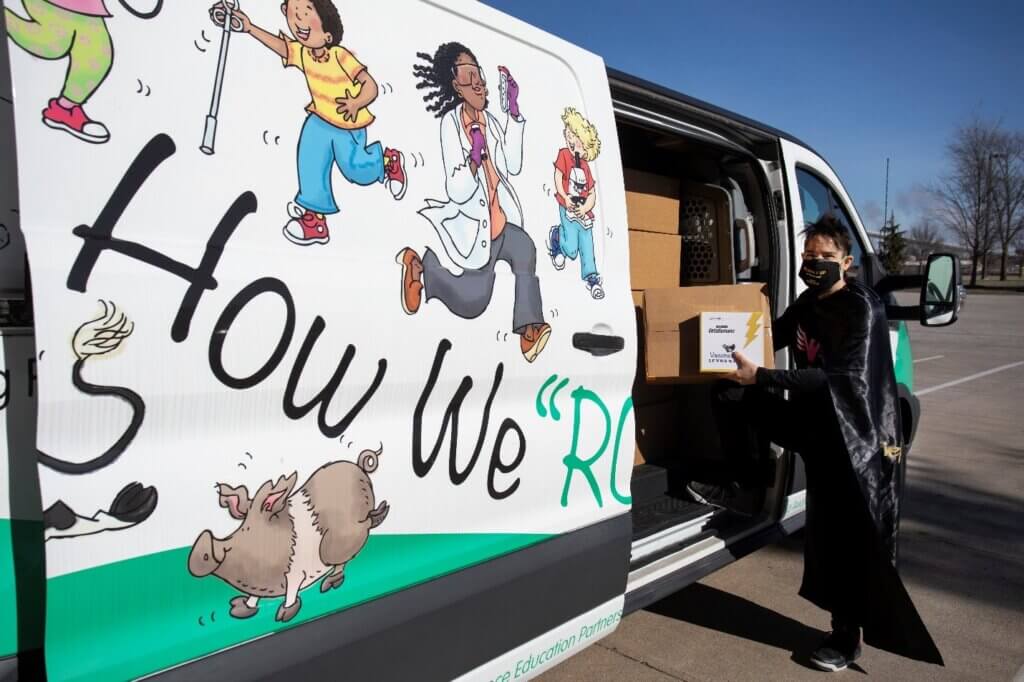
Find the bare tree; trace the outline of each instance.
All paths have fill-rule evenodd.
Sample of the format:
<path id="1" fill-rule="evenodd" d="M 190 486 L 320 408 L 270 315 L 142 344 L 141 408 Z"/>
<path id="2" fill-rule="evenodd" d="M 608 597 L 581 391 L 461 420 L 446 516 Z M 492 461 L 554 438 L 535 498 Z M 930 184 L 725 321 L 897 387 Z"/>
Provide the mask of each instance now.
<path id="1" fill-rule="evenodd" d="M 909 251 L 919 262 L 923 262 L 940 247 L 941 243 L 940 231 L 933 218 L 925 216 L 910 231 Z"/>
<path id="2" fill-rule="evenodd" d="M 937 216 L 944 226 L 957 235 L 962 245 L 970 252 L 972 264 L 970 285 L 974 286 L 977 281 L 978 266 L 986 261 L 998 234 L 993 223 L 994 216 L 992 154 L 998 153 L 999 126 L 978 119 L 958 128 L 953 139 L 947 147 L 947 156 L 950 167 L 949 173 L 933 188 L 938 204 Z"/>
<path id="3" fill-rule="evenodd" d="M 996 239 L 1001 248 L 1000 280 L 1006 280 L 1008 258 L 1011 245 L 1024 227 L 1024 133 L 1004 133 L 999 136 L 997 143 L 998 149 L 992 156 L 994 163 L 994 208 L 997 214 L 996 223 Z"/>

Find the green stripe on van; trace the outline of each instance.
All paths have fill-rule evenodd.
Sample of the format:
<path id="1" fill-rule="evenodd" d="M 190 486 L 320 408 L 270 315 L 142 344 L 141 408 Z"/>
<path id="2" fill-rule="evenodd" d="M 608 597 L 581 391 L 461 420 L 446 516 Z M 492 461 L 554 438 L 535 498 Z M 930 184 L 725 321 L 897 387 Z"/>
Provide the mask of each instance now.
<path id="1" fill-rule="evenodd" d="M 904 384 L 911 393 L 913 393 L 914 383 L 914 375 L 912 354 L 908 328 L 906 321 L 899 322 L 897 347 L 896 352 L 895 372 L 896 378 L 898 384 Z"/>
<path id="2" fill-rule="evenodd" d="M 42 523 L 38 521 L 0 519 L 0 658 L 11 656 L 23 651 L 38 649 L 42 646 L 42 628 L 40 607 L 43 601 L 42 562 L 43 549 L 42 545 L 43 533 Z M 19 614 L 19 597 L 27 612 Z"/>
<path id="3" fill-rule="evenodd" d="M 189 546 L 102 566 L 48 580 L 46 658 L 50 680 L 125 680 L 150 673 L 362 603 L 548 539 L 550 534 L 421 534 L 399 535 L 371 534 L 363 551 L 345 567 L 346 579 L 342 586 L 323 595 L 316 584 L 300 593 L 302 608 L 294 620 L 284 626 L 273 619 L 281 599 L 266 599 L 255 616 L 242 621 L 229 616 L 229 600 L 241 593 L 214 576 L 195 578 L 186 570 Z M 262 646 L 274 647 L 272 638 Z"/>
<path id="4" fill-rule="evenodd" d="M 12 521 L 8 519 L 0 519 L 0 657 L 6 657 L 17 653 L 18 649 L 16 587 L 13 547 Z"/>

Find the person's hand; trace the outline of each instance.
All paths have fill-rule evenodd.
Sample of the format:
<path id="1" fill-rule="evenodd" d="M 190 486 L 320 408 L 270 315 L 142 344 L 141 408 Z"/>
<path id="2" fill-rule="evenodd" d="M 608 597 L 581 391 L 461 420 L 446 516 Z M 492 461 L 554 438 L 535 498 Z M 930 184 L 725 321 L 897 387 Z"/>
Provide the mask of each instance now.
<path id="1" fill-rule="evenodd" d="M 213 23 L 220 27 L 224 26 L 225 19 L 229 11 L 231 15 L 231 30 L 250 33 L 252 28 L 252 24 L 248 16 L 241 10 L 236 8 L 237 3 L 234 3 L 229 0 L 221 0 L 213 5 L 209 11 L 210 16 Z"/>
<path id="2" fill-rule="evenodd" d="M 361 107 L 354 97 L 345 96 L 336 98 L 337 108 L 337 113 L 342 115 L 343 119 L 351 121 L 355 121 Z"/>
<path id="3" fill-rule="evenodd" d="M 471 142 L 470 159 L 473 164 L 478 167 L 482 166 L 483 160 L 486 156 L 486 138 L 482 130 L 479 125 L 473 124 L 470 129 L 470 138 Z"/>
<path id="4" fill-rule="evenodd" d="M 756 373 L 759 367 L 756 363 L 739 351 L 735 351 L 732 355 L 737 365 L 737 370 L 729 374 L 724 378 L 743 385 L 751 385 L 755 383 L 756 379 Z"/>

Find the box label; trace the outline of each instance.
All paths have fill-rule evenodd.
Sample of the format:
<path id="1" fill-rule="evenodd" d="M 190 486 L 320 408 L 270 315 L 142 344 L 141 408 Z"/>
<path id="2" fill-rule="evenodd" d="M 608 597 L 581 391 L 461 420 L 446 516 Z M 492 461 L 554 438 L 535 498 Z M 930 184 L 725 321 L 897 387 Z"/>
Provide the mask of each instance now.
<path id="1" fill-rule="evenodd" d="M 705 373 L 724 373 L 733 371 L 737 368 L 732 356 L 733 351 L 739 351 L 759 364 L 763 364 L 764 356 L 764 333 L 763 316 L 761 312 L 702 312 L 700 317 L 701 329 L 700 358 L 700 372 Z"/>

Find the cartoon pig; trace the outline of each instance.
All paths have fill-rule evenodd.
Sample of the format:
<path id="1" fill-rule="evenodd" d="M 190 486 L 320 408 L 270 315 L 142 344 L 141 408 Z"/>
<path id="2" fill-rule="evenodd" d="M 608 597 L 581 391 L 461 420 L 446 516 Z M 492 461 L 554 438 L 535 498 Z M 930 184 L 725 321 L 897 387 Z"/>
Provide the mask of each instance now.
<path id="1" fill-rule="evenodd" d="M 301 488 L 294 490 L 298 474 L 265 482 L 251 499 L 245 486 L 233 487 L 222 483 L 218 485 L 220 507 L 227 508 L 232 517 L 243 523 L 225 539 L 215 538 L 210 530 L 204 530 L 196 540 L 189 555 L 188 569 L 196 578 L 214 574 L 245 594 L 231 599 L 230 614 L 237 618 L 247 618 L 257 614 L 259 599 L 285 596 L 274 619 L 286 623 L 297 614 L 301 606 L 300 592 L 321 579 L 320 592 L 342 585 L 346 563 L 355 557 L 366 543 L 370 530 L 380 525 L 388 515 L 389 505 L 383 500 L 376 508 L 373 487 L 368 475 L 376 470 L 381 451 L 363 450 L 356 463 L 342 461 L 328 463 L 313 473 Z"/>

